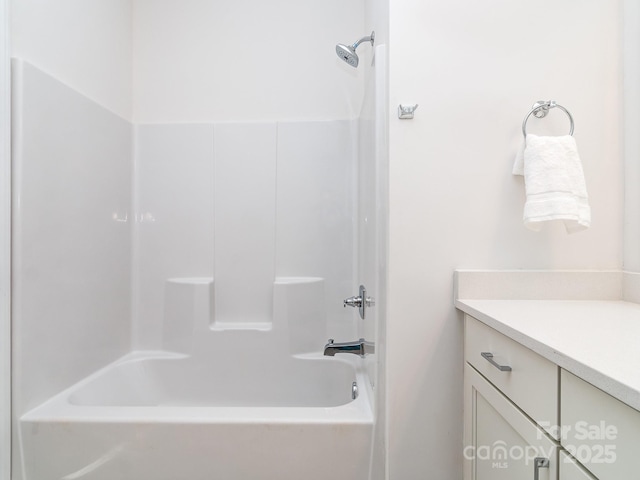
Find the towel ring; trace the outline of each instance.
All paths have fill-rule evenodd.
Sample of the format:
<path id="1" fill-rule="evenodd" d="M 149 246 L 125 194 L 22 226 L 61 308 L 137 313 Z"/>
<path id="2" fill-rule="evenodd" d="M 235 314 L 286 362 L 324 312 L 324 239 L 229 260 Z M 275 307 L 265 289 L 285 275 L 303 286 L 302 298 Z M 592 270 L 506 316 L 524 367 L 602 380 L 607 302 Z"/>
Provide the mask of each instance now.
<path id="1" fill-rule="evenodd" d="M 549 110 L 553 108 L 558 108 L 564 112 L 569 118 L 570 122 L 570 130 L 569 135 L 573 136 L 574 128 L 574 121 L 572 116 L 568 110 L 551 99 L 550 101 L 539 101 L 534 104 L 532 109 L 525 117 L 522 126 L 522 131 L 525 138 L 527 134 L 526 129 L 527 122 L 529 118 L 532 114 L 537 118 L 543 118 L 547 115 Z"/>

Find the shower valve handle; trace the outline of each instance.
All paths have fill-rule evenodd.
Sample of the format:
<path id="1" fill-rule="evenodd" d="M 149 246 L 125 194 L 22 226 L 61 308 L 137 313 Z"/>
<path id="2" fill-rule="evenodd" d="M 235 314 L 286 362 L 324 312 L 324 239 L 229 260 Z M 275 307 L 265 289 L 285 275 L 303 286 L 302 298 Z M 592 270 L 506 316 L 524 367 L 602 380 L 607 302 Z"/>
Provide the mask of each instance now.
<path id="1" fill-rule="evenodd" d="M 375 306 L 375 302 L 373 298 L 367 296 L 366 288 L 362 285 L 360 285 L 359 290 L 359 295 L 350 297 L 343 301 L 343 306 L 357 307 L 361 318 L 364 319 L 366 312 L 366 308 L 369 307 Z"/>
<path id="2" fill-rule="evenodd" d="M 362 305 L 362 297 L 360 296 L 353 296 L 348 298 L 343 301 L 343 305 L 344 307 L 348 306 L 352 307 L 356 307 L 360 308 Z"/>

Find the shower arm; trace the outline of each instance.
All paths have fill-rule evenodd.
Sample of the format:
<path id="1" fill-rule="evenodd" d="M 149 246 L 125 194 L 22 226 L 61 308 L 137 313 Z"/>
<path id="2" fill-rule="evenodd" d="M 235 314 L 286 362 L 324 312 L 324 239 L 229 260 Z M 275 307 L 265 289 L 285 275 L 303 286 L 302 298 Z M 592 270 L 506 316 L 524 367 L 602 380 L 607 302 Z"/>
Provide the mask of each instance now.
<path id="1" fill-rule="evenodd" d="M 357 41 L 353 44 L 352 43 L 352 48 L 355 50 L 361 43 L 366 42 L 370 42 L 373 47 L 374 43 L 375 37 L 375 32 L 372 32 L 371 35 L 363 37 Z"/>

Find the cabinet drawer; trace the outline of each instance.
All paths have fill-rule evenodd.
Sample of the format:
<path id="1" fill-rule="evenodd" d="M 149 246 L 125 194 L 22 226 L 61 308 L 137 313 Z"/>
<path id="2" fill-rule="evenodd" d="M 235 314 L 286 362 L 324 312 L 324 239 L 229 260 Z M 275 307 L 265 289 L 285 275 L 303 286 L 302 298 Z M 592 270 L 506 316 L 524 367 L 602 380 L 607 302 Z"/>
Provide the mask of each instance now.
<path id="1" fill-rule="evenodd" d="M 465 319 L 465 360 L 484 376 L 553 437 L 559 439 L 558 424 L 558 366 L 466 314 Z M 511 370 L 500 370 L 492 361 L 499 365 L 510 368 Z M 486 358 L 489 353 L 493 358 Z"/>
<path id="2" fill-rule="evenodd" d="M 562 369 L 561 376 L 561 416 L 563 433 L 560 444 L 591 472 L 601 480 L 613 480 L 639 478 L 640 473 L 640 412 L 623 403 L 583 380 Z"/>

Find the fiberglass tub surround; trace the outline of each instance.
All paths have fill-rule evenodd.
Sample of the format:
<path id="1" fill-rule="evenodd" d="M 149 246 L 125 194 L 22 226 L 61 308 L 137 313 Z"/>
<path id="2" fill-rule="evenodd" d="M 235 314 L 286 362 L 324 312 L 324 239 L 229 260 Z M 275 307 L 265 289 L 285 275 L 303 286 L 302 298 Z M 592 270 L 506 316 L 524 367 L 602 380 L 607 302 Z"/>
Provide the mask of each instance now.
<path id="1" fill-rule="evenodd" d="M 211 328 L 209 308 L 213 282 L 207 279 L 170 279 L 166 285 L 167 311 L 176 315 L 165 315 L 163 351 L 135 352 L 84 380 L 57 398 L 68 403 L 72 412 L 74 406 L 159 407 L 336 407 L 352 402 L 352 385 L 359 380 L 359 362 L 354 359 L 343 358 L 333 361 L 312 350 L 317 329 L 312 328 L 314 324 L 322 324 L 323 309 L 309 307 L 317 296 L 323 293 L 323 280 L 318 278 L 298 278 L 278 279 L 275 285 L 273 324 L 263 330 L 241 325 L 236 328 Z M 295 329 L 291 325 L 303 322 L 303 328 Z"/>
<path id="2" fill-rule="evenodd" d="M 353 478 L 367 478 L 373 420 L 370 385 L 359 357 L 351 355 L 327 359 L 319 351 L 303 353 L 318 333 L 313 325 L 322 323 L 323 308 L 308 308 L 323 292 L 324 281 L 319 278 L 285 278 L 275 281 L 273 320 L 268 328 L 239 324 L 235 327 L 211 328 L 211 302 L 213 280 L 197 279 L 170 279 L 166 285 L 167 311 L 164 321 L 164 346 L 175 351 L 134 352 L 85 379 L 22 416 L 20 424 L 26 478 L 81 478 L 89 473 L 92 479 L 258 478 L 273 479 L 297 477 L 322 479 L 327 461 Z M 290 328 L 300 320 L 304 328 Z"/>
<path id="3" fill-rule="evenodd" d="M 323 290 L 323 280 L 316 278 L 279 279 L 275 284 L 273 321 L 270 328 L 211 328 L 209 308 L 213 282 L 203 279 L 182 279 L 167 281 L 167 297 L 174 307 L 169 311 L 185 311 L 183 335 L 190 334 L 193 340 L 177 342 L 176 318 L 165 317 L 165 332 L 173 333 L 165 345 L 182 345 L 183 353 L 164 351 L 141 351 L 130 354 L 74 385 L 23 416 L 20 423 L 26 478 L 90 478 L 94 479 L 257 478 L 273 479 L 298 477 L 322 479 L 327 462 L 354 478 L 365 478 L 368 473 L 372 423 L 371 390 L 360 358 L 352 355 L 326 359 L 321 353 L 294 353 L 305 345 L 305 330 L 288 328 L 297 319 L 304 319 L 310 326 L 322 313 L 320 308 L 310 312 L 307 305 Z M 193 303 L 181 307 L 179 301 Z"/>
<path id="4" fill-rule="evenodd" d="M 228 478 L 324 478 L 327 464 L 351 479 L 366 479 L 370 469 L 373 420 L 371 379 L 365 373 L 365 362 L 356 355 L 323 356 L 322 349 L 330 336 L 339 341 L 358 339 L 363 324 L 352 309 L 343 309 L 342 300 L 357 291 L 354 269 L 357 122 L 351 120 L 243 123 L 129 125 L 135 152 L 134 213 L 130 210 L 127 186 L 112 188 L 123 173 L 93 151 L 113 128 L 104 117 L 121 127 L 125 122 L 26 62 L 15 61 L 16 196 L 16 265 L 23 266 L 15 280 L 15 307 L 21 319 L 16 328 L 17 352 L 38 351 L 37 338 L 49 337 L 55 348 L 46 364 L 16 356 L 17 470 L 24 479 L 158 480 Z M 131 307 L 134 312 L 133 346 L 123 337 L 116 349 L 78 343 L 85 331 L 107 329 Z M 64 238 L 80 231 L 88 211 L 99 235 L 81 261 L 66 256 L 64 270 L 55 260 L 67 245 Z M 99 163 L 86 169 L 79 191 L 55 187 L 54 179 L 88 159 Z M 81 309 L 68 313 L 83 319 L 69 335 L 55 322 L 39 321 L 68 306 Z M 132 280 L 108 276 L 116 262 L 132 258 Z M 52 285 L 48 276 L 30 274 L 48 266 L 66 273 Z M 113 231 L 119 240 L 133 239 L 133 246 L 115 249 L 108 236 Z M 47 230 L 42 231 L 41 202 L 48 203 Z M 50 291 L 48 303 L 28 302 L 42 291 Z M 82 303 L 65 292 L 91 292 Z M 40 232 L 42 242 L 29 242 L 31 233 Z M 86 270 L 104 273 L 92 281 Z M 87 362 L 73 361 L 85 349 Z M 85 203 L 76 200 L 92 190 Z M 83 136 L 72 135 L 83 127 Z"/>

